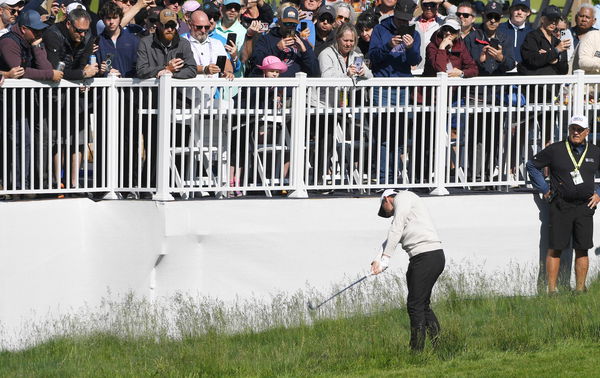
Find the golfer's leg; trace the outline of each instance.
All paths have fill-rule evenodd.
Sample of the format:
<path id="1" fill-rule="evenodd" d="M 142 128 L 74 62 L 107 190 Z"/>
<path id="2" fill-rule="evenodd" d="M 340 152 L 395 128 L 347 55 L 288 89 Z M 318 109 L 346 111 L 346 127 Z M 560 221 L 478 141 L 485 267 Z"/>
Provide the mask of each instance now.
<path id="1" fill-rule="evenodd" d="M 548 249 L 546 259 L 546 267 L 548 286 L 548 293 L 553 293 L 557 291 L 557 284 L 558 274 L 560 266 L 560 260 L 561 250 Z"/>
<path id="2" fill-rule="evenodd" d="M 425 333 L 424 302 L 422 299 L 421 289 L 418 280 L 419 279 L 418 274 L 415 274 L 414 257 L 409 264 L 406 276 L 407 280 L 408 295 L 407 298 L 407 309 L 410 320 L 411 333 L 410 344 L 409 343 L 411 350 L 422 350 L 424 346 Z"/>
<path id="3" fill-rule="evenodd" d="M 587 250 L 575 250 L 575 266 L 576 286 L 575 291 L 584 291 L 586 288 L 585 283 L 586 285 L 586 280 L 589 267 L 589 263 L 588 252 Z"/>
<path id="4" fill-rule="evenodd" d="M 426 258 L 426 270 L 423 275 L 424 281 L 428 291 L 426 301 L 424 313 L 425 317 L 427 330 L 432 341 L 435 341 L 440 331 L 440 324 L 435 314 L 430 306 L 432 289 L 440 275 L 443 271 L 445 266 L 445 257 L 443 251 L 439 250 L 440 251 L 434 251 L 424 254 Z"/>

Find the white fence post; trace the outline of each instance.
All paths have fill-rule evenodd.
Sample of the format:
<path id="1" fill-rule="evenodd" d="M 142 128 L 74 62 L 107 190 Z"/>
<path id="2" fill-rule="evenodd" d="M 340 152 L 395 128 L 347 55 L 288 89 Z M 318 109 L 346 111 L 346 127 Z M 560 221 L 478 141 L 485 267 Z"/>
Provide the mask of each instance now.
<path id="1" fill-rule="evenodd" d="M 447 130 L 448 100 L 448 75 L 444 72 L 439 72 L 437 76 L 439 84 L 436 89 L 436 96 L 435 101 L 436 105 L 435 114 L 435 154 L 434 169 L 435 187 L 430 194 L 435 195 L 448 195 L 449 193 L 445 187 L 446 161 L 446 148 L 452 148 L 447 143 Z"/>
<path id="2" fill-rule="evenodd" d="M 171 88 L 172 74 L 166 74 L 161 76 L 159 80 L 158 101 L 158 134 L 156 170 L 156 178 L 157 192 L 153 195 L 153 200 L 160 201 L 170 201 L 174 199 L 169 190 L 170 156 L 170 142 L 171 120 L 171 105 L 172 101 L 171 94 Z"/>
<path id="3" fill-rule="evenodd" d="M 107 91 L 107 123 L 106 166 L 106 173 L 108 193 L 102 198 L 111 200 L 120 198 L 115 191 L 118 185 L 118 147 L 119 143 L 118 138 L 119 106 L 119 92 L 116 86 L 117 75 L 111 72 L 108 76 L 111 81 Z M 102 148 L 99 142 L 97 147 Z M 97 165 L 101 168 L 101 163 Z M 95 126 L 100 128 L 100 125 Z"/>
<path id="4" fill-rule="evenodd" d="M 584 71 L 579 69 L 574 71 L 575 78 L 576 82 L 574 98 L 573 105 L 573 115 L 584 115 L 585 94 Z"/>
<path id="5" fill-rule="evenodd" d="M 294 110 L 292 122 L 292 149 L 290 169 L 290 176 L 294 191 L 287 196 L 291 198 L 308 198 L 308 194 L 306 189 L 304 173 L 305 173 L 305 157 L 306 115 L 307 93 L 307 87 L 306 82 L 307 74 L 301 72 L 296 74 L 296 78 L 300 81 L 296 91 L 296 97 L 294 101 Z"/>

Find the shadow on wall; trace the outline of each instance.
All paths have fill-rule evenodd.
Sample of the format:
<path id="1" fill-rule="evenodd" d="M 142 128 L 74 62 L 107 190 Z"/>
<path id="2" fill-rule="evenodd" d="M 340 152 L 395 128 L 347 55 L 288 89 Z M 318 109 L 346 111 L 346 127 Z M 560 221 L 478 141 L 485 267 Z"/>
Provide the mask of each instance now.
<path id="1" fill-rule="evenodd" d="M 533 199 L 539 211 L 540 230 L 539 249 L 539 254 L 538 289 L 538 293 L 545 293 L 547 288 L 546 269 L 546 257 L 548 248 L 549 232 L 549 203 L 543 199 L 539 193 L 534 193 Z M 558 280 L 558 284 L 559 290 L 566 291 L 570 291 L 570 284 L 573 259 L 573 249 L 569 248 L 561 252 L 560 266 Z"/>

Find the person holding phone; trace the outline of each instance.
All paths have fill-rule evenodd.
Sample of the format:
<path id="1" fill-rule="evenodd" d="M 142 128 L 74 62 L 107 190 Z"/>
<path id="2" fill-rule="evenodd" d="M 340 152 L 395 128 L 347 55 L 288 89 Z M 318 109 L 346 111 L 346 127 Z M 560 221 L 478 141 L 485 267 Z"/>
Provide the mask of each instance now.
<path id="1" fill-rule="evenodd" d="M 463 40 L 473 59 L 477 64 L 479 71 L 479 75 L 496 76 L 501 76 L 514 69 L 516 64 L 512 45 L 512 41 L 508 35 L 503 32 L 499 31 L 502 14 L 502 5 L 496 2 L 491 2 L 487 4 L 483 13 L 483 23 L 480 28 L 476 28 Z"/>
<path id="2" fill-rule="evenodd" d="M 217 23 L 216 27 L 210 37 L 220 40 L 223 44 L 230 57 L 231 62 L 234 68 L 234 73 L 235 77 L 240 77 L 244 76 L 245 65 L 240 61 L 241 55 L 241 51 L 243 47 L 247 30 L 239 20 L 241 9 L 241 4 L 240 0 L 224 0 L 221 6 L 221 18 Z M 228 39 L 230 34 L 234 34 L 235 40 Z"/>
<path id="3" fill-rule="evenodd" d="M 412 0 L 399 0 L 394 9 L 393 17 L 388 17 L 373 28 L 369 50 L 369 56 L 374 77 L 412 77 L 411 67 L 417 65 L 421 62 L 420 49 L 421 42 L 419 33 L 408 23 L 412 18 L 415 5 Z M 372 129 L 378 132 L 382 142 L 377 148 L 381 162 L 374 175 L 379 177 L 379 184 L 390 184 L 396 181 L 398 174 L 393 167 L 402 167 L 401 153 L 395 152 L 402 149 L 404 131 L 400 129 L 404 123 L 402 114 L 397 122 L 395 116 L 388 120 L 385 114 L 379 122 L 381 127 L 372 124 Z M 374 104 L 378 106 L 392 106 L 408 104 L 408 96 L 405 87 L 397 88 L 385 88 L 375 87 L 373 91 Z M 395 165 L 394 162 L 396 156 L 398 159 Z"/>
<path id="4" fill-rule="evenodd" d="M 183 36 L 183 38 L 187 39 L 190 43 L 196 64 L 197 70 L 197 74 L 206 75 L 206 77 L 224 77 L 230 80 L 234 78 L 233 67 L 229 59 L 227 59 L 227 53 L 222 43 L 218 40 L 209 36 L 210 23 L 207 15 L 204 11 L 197 10 L 190 15 L 190 23 L 191 33 Z M 218 63 L 223 64 L 220 68 Z"/>
<path id="5" fill-rule="evenodd" d="M 288 70 L 282 74 L 282 77 L 293 77 L 298 72 L 305 72 L 310 77 L 320 77 L 320 72 L 318 62 L 312 48 L 308 42 L 304 40 L 296 33 L 296 29 L 300 22 L 299 17 L 299 11 L 295 6 L 290 3 L 283 3 L 279 8 L 277 13 L 278 19 L 277 26 L 270 29 L 268 33 L 258 36 L 252 54 L 251 61 L 255 63 L 254 67 L 250 75 L 256 77 L 262 76 L 262 71 L 255 65 L 262 62 L 264 58 L 271 55 L 275 56 L 288 65 Z"/>

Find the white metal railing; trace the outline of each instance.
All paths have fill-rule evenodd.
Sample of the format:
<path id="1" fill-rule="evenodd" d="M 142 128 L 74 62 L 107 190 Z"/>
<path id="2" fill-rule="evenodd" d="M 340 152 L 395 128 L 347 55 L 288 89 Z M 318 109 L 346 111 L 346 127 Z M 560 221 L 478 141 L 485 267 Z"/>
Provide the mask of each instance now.
<path id="1" fill-rule="evenodd" d="M 434 194 L 446 194 L 449 187 L 501 187 L 525 185 L 524 162 L 544 146 L 565 136 L 567 119 L 574 113 L 586 113 L 592 121 L 591 141 L 596 142 L 596 120 L 599 116 L 600 76 L 587 76 L 577 70 L 572 76 L 516 76 L 451 79 L 443 72 L 432 78 L 379 78 L 355 82 L 349 78 L 331 79 L 309 79 L 303 74 L 283 79 L 197 79 L 179 80 L 164 76 L 159 80 L 120 79 L 113 77 L 74 83 L 47 84 L 26 80 L 7 80 L 0 90 L 0 112 L 2 140 L 0 147 L 2 194 L 66 193 L 105 192 L 108 198 L 118 198 L 118 193 L 150 193 L 158 200 L 170 200 L 175 192 L 184 197 L 209 194 L 234 196 L 255 190 L 270 196 L 275 192 L 286 191 L 293 197 L 306 197 L 308 190 L 368 190 L 392 187 L 431 188 Z"/>

